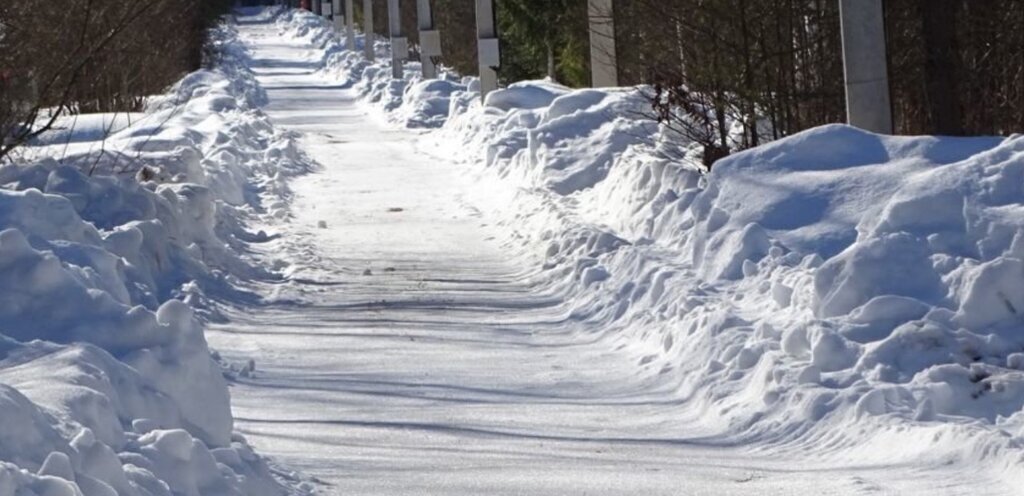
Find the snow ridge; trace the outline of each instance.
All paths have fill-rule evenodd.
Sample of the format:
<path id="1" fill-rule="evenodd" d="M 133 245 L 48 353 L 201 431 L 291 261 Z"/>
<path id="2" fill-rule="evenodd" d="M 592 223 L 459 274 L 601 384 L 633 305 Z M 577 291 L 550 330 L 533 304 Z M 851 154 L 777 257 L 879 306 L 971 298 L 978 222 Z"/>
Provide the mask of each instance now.
<path id="1" fill-rule="evenodd" d="M 245 230 L 254 219 L 272 220 L 287 218 L 288 178 L 312 167 L 288 135 L 276 132 L 257 107 L 267 98 L 246 66 L 247 54 L 228 23 L 213 34 L 220 57 L 214 68 L 190 74 L 164 95 L 151 99 L 146 113 L 115 116 L 64 118 L 59 129 L 25 150 L 19 162 L 0 166 L 0 324 L 0 495 L 170 496 L 174 495 L 278 495 L 299 490 L 286 487 L 233 429 L 227 383 L 204 338 L 203 321 L 218 318 L 217 304 L 255 298 L 242 287 L 244 280 L 274 278 L 274 273 L 240 256 L 247 245 L 268 240 L 269 235 Z M 107 139 L 99 131 L 125 120 Z"/>
<path id="2" fill-rule="evenodd" d="M 1024 426 L 1024 336 L 1020 332 L 1024 302 L 1024 138 L 886 137 L 839 125 L 816 128 L 724 159 L 707 176 L 660 153 L 668 143 L 665 131 L 639 117 L 647 103 L 638 89 L 574 90 L 544 81 L 518 83 L 492 94 L 481 105 L 476 81 L 443 71 L 440 80 L 422 81 L 416 62 L 407 65 L 404 80 L 391 80 L 386 44 L 378 43 L 378 63 L 344 50 L 326 22 L 306 13 L 290 12 L 278 19 L 284 32 L 318 43 L 325 48 L 323 75 L 358 90 L 366 102 L 399 126 L 436 129 L 437 142 L 520 188 L 502 209 L 511 231 L 509 250 L 542 264 L 550 284 L 574 304 L 573 318 L 590 321 L 625 352 L 637 354 L 637 374 L 662 376 L 682 400 L 680 417 L 696 418 L 707 437 L 805 456 L 870 463 L 949 467 L 1019 484 Z"/>

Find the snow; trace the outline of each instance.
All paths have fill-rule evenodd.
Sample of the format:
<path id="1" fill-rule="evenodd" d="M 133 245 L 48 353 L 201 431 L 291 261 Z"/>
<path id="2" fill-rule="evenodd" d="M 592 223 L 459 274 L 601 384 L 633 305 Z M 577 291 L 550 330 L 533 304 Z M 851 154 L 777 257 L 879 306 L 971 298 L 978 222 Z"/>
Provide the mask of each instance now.
<path id="1" fill-rule="evenodd" d="M 0 495 L 278 495 L 301 490 L 278 480 L 265 459 L 252 453 L 243 438 L 235 435 L 225 374 L 210 352 L 204 334 L 205 323 L 218 317 L 223 303 L 255 298 L 240 282 L 273 277 L 269 270 L 239 255 L 250 243 L 265 241 L 268 235 L 247 230 L 258 219 L 280 220 L 287 217 L 288 179 L 312 167 L 286 134 L 277 132 L 258 108 L 267 97 L 247 68 L 248 56 L 229 24 L 214 33 L 222 54 L 217 68 L 188 75 L 166 94 L 152 98 L 145 113 L 89 115 L 59 119 L 58 127 L 19 152 L 18 162 L 0 166 L 0 311 Z"/>
<path id="2" fill-rule="evenodd" d="M 230 356 L 256 353 L 260 371 L 241 381 L 234 398 L 241 428 L 261 449 L 332 484 L 326 491 L 415 495 L 427 486 L 453 494 L 682 492 L 818 494 L 873 491 L 903 494 L 1009 494 L 1020 481 L 1021 399 L 1020 279 L 1022 138 L 883 137 L 840 125 L 817 128 L 722 160 L 707 175 L 665 156 L 666 146 L 697 153 L 642 116 L 647 104 L 639 89 L 573 90 L 547 81 L 519 82 L 480 101 L 477 82 L 443 70 L 439 81 L 422 81 L 416 63 L 406 65 L 404 79 L 392 80 L 386 42 L 377 43 L 377 63 L 345 50 L 324 21 L 306 13 L 288 12 L 271 25 L 248 25 L 244 31 L 275 122 L 304 134 L 301 144 L 325 169 L 295 183 L 294 224 L 265 253 L 290 252 L 289 283 L 274 287 L 268 305 L 233 313 L 209 335 Z"/>
<path id="3" fill-rule="evenodd" d="M 406 64 L 403 79 L 392 79 L 387 42 L 378 41 L 376 63 L 346 49 L 328 22 L 303 11 L 249 10 L 237 29 L 227 25 L 215 34 L 224 55 L 215 69 L 190 74 L 138 115 L 67 119 L 0 171 L 0 410 L 0 495 L 268 495 L 309 491 L 310 483 L 270 465 L 260 452 L 312 480 L 322 494 L 422 494 L 425 488 L 449 494 L 858 494 L 1013 494 L 1020 484 L 1024 423 L 1024 284 L 1024 136 L 973 138 L 879 136 L 841 125 L 820 127 L 725 158 L 706 174 L 671 157 L 698 152 L 646 118 L 643 88 L 569 89 L 548 81 L 524 81 L 480 98 L 478 81 L 442 69 L 439 80 L 422 80 L 417 63 Z"/>

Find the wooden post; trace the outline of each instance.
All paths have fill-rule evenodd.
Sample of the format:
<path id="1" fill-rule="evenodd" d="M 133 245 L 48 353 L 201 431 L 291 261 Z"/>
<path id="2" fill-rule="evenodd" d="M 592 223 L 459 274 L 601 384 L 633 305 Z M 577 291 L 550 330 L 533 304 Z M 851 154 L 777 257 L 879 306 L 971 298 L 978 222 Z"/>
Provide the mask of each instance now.
<path id="1" fill-rule="evenodd" d="M 892 114 L 888 73 L 883 4 L 881 0 L 839 0 L 843 48 L 848 124 L 879 134 L 891 134 L 893 130 Z"/>
<path id="2" fill-rule="evenodd" d="M 588 0 L 588 9 L 590 40 L 592 79 L 592 87 L 618 87 L 617 59 L 613 5 L 613 0 Z"/>
<path id="3" fill-rule="evenodd" d="M 417 18 L 419 30 L 419 40 L 422 72 L 424 79 L 433 79 L 437 77 L 437 70 L 434 58 L 442 56 L 440 33 L 435 29 L 430 0 L 417 0 Z"/>
<path id="4" fill-rule="evenodd" d="M 373 61 L 375 58 L 374 43 L 374 30 L 373 7 L 373 0 L 363 0 L 364 26 L 364 54 L 368 61 Z"/>
<path id="5" fill-rule="evenodd" d="M 497 70 L 500 66 L 500 47 L 497 35 L 495 11 L 492 0 L 475 0 L 476 6 L 477 35 L 479 62 L 479 71 L 481 98 L 485 99 L 487 94 L 499 88 Z"/>
<path id="6" fill-rule="evenodd" d="M 347 48 L 352 51 L 355 51 L 356 47 L 355 43 L 354 16 L 354 0 L 343 0 L 344 4 L 346 35 L 346 40 Z"/>
<path id="7" fill-rule="evenodd" d="M 389 30 L 391 46 L 393 79 L 401 79 L 404 75 L 404 61 L 408 59 L 408 42 L 402 33 L 400 5 L 400 0 L 388 0 L 388 10 Z"/>

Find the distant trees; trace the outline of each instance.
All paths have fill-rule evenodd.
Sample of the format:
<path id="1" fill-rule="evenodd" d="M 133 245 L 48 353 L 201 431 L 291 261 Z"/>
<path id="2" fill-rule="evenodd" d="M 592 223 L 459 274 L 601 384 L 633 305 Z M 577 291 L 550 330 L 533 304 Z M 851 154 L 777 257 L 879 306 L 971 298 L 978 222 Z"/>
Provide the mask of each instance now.
<path id="1" fill-rule="evenodd" d="M 730 153 L 818 125 L 845 121 L 845 98 L 838 0 L 614 0 L 620 82 L 625 85 L 645 85 L 653 103 L 653 116 L 688 138 L 705 146 L 705 166 Z M 1024 0 L 885 0 L 895 130 L 903 134 L 1007 134 L 1024 130 Z M 589 35 L 586 20 L 587 0 L 496 0 L 503 51 L 500 75 L 507 82 L 546 77 L 571 86 L 589 85 Z M 443 63 L 465 74 L 476 74 L 474 0 L 434 0 L 435 16 L 445 45 Z"/>
<path id="2" fill-rule="evenodd" d="M 500 74 L 505 83 L 547 77 L 570 86 L 584 86 L 589 84 L 589 62 L 588 25 L 586 15 L 586 0 L 497 0 L 495 4 L 502 41 L 502 62 Z M 435 22 L 442 33 L 443 63 L 467 75 L 475 75 L 477 70 L 475 0 L 433 0 Z"/>
<path id="3" fill-rule="evenodd" d="M 626 83 L 652 85 L 652 99 L 657 117 L 691 139 L 705 145 L 705 166 L 727 153 L 822 124 L 845 120 L 841 42 L 837 2 L 830 0 L 616 0 L 620 56 L 620 78 Z M 1005 134 L 1024 131 L 1024 68 L 1024 2 L 1017 0 L 886 0 L 886 11 L 890 70 L 897 132 L 905 134 Z"/>
<path id="4" fill-rule="evenodd" d="M 845 109 L 838 4 L 837 0 L 614 0 L 620 82 L 643 85 L 650 93 L 654 115 L 684 136 L 703 145 L 705 166 L 730 153 L 822 124 L 845 121 Z M 228 8 L 229 0 L 20 0 L 0 3 L 0 135 L 5 137 L 0 157 L 10 145 L 24 141 L 27 122 L 36 122 L 39 109 L 54 108 L 64 112 L 139 109 L 145 96 L 157 92 L 200 63 L 205 29 Z M 885 0 L 895 128 L 905 134 L 1007 134 L 1024 130 L 1024 0 Z M 506 82 L 547 77 L 572 87 L 589 85 L 589 41 L 586 0 L 495 0 L 503 49 L 500 75 Z M 476 73 L 475 0 L 433 0 L 436 27 L 442 31 L 443 64 L 469 76 Z M 403 28 L 412 43 L 417 41 L 414 0 L 403 0 Z M 376 33 L 387 35 L 386 0 L 374 0 Z M 361 18 L 362 0 L 356 0 L 357 18 Z"/>
<path id="5" fill-rule="evenodd" d="M 897 131 L 908 134 L 1007 134 L 1024 131 L 1024 29 L 1024 2 L 1017 0 L 887 0 L 887 17 L 894 112 Z"/>
<path id="6" fill-rule="evenodd" d="M 443 64 L 448 66 L 465 75 L 476 75 L 478 70 L 477 57 L 475 11 L 475 0 L 434 0 L 434 12 L 435 24 L 442 34 Z"/>
<path id="7" fill-rule="evenodd" d="M 708 167 L 716 160 L 736 150 L 757 145 L 821 123 L 842 121 L 845 114 L 838 5 L 834 0 L 639 0 L 616 2 L 616 20 L 619 25 L 620 79 L 627 83 L 652 85 L 651 99 L 659 119 L 684 136 L 704 146 L 704 165 Z"/>
<path id="8" fill-rule="evenodd" d="M 588 63 L 589 55 L 586 1 L 574 0 L 499 0 L 497 4 L 499 29 L 504 41 L 504 53 L 500 75 L 505 79 L 513 81 L 546 77 L 571 86 L 583 86 L 589 83 Z"/>
<path id="9" fill-rule="evenodd" d="M 111 112 L 140 110 L 147 96 L 161 92 L 186 72 L 198 68 L 202 61 L 207 29 L 230 8 L 230 0 L 19 0 L 0 4 L 0 158 L 48 128 L 63 114 L 82 112 Z"/>

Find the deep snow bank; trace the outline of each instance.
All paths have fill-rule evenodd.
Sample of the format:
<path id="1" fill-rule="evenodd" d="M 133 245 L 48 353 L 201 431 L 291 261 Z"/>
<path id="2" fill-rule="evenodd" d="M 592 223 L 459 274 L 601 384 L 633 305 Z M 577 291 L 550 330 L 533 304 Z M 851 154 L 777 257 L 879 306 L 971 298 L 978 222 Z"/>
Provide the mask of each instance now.
<path id="1" fill-rule="evenodd" d="M 376 59 L 372 64 L 362 56 L 366 40 L 362 33 L 356 33 L 356 52 L 345 49 L 344 38 L 336 35 L 330 22 L 309 12 L 300 10 L 290 10 L 277 17 L 277 23 L 283 35 L 305 41 L 323 50 L 321 74 L 325 77 L 344 86 L 354 88 L 364 100 L 386 111 L 386 115 L 395 123 L 412 128 L 437 128 L 444 124 L 448 117 L 452 97 L 469 89 L 476 84 L 474 78 L 463 78 L 441 68 L 439 79 L 423 81 L 419 62 L 408 62 L 404 69 L 405 79 L 392 79 L 389 42 L 376 36 L 374 48 Z"/>
<path id="2" fill-rule="evenodd" d="M 252 219 L 286 217 L 287 178 L 310 167 L 286 135 L 276 133 L 256 107 L 266 96 L 244 64 L 247 55 L 234 38 L 234 29 L 227 25 L 214 34 L 222 56 L 216 68 L 190 74 L 165 95 L 152 99 L 148 111 L 123 127 L 117 115 L 64 119 L 60 128 L 26 149 L 18 162 L 0 166 L 0 364 L 0 495 L 266 495 L 286 493 L 267 465 L 233 430 L 226 380 L 203 338 L 202 317 L 216 318 L 215 300 L 252 298 L 237 286 L 238 280 L 269 275 L 237 254 L 249 243 L 267 239 L 267 234 L 247 232 L 245 225 Z M 113 124 L 121 128 L 103 140 L 104 130 Z"/>
<path id="3" fill-rule="evenodd" d="M 646 101 L 635 89 L 572 90 L 545 82 L 524 82 L 491 94 L 482 105 L 473 79 L 445 75 L 441 81 L 421 81 L 415 64 L 407 65 L 405 80 L 392 80 L 385 46 L 378 46 L 382 61 L 371 63 L 340 48 L 323 21 L 301 12 L 281 19 L 282 30 L 326 46 L 323 74 L 358 90 L 366 100 L 400 125 L 442 127 L 436 138 L 469 162 L 485 165 L 519 188 L 500 209 L 514 234 L 509 250 L 540 254 L 547 279 L 575 305 L 571 318 L 591 320 L 625 351 L 638 355 L 638 374 L 660 375 L 685 400 L 679 408 L 715 438 L 740 439 L 777 449 L 870 462 L 970 466 L 1019 481 L 1024 428 L 1024 145 L 1024 137 L 994 138 L 883 137 L 840 125 L 821 127 L 724 159 L 707 177 L 658 153 L 665 145 L 685 148 L 642 117 Z"/>

